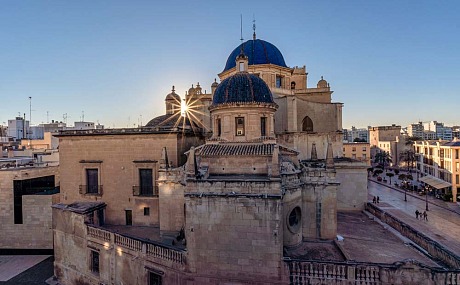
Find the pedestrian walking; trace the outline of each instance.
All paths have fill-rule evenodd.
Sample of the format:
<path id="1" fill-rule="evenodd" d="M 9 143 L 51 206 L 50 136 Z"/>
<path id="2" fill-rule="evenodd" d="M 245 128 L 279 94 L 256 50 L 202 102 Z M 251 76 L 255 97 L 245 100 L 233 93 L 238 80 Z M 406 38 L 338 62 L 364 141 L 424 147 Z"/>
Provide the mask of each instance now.
<path id="1" fill-rule="evenodd" d="M 374 195 L 373 200 L 374 205 L 376 202 L 376 197 Z"/>
<path id="2" fill-rule="evenodd" d="M 417 220 L 418 218 L 419 220 L 419 215 L 420 213 L 417 209 L 415 212 Z"/>
<path id="3" fill-rule="evenodd" d="M 425 210 L 423 213 L 423 217 L 425 221 L 429 220 L 427 218 L 427 214 Z"/>
<path id="4" fill-rule="evenodd" d="M 378 195 L 377 198 L 377 203 L 379 203 L 380 199 Z"/>

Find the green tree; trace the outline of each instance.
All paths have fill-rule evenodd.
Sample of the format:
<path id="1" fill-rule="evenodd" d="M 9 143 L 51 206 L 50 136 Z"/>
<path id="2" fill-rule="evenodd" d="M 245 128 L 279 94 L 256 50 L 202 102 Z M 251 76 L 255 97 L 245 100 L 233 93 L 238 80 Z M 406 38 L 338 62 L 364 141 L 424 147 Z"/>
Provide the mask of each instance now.
<path id="1" fill-rule="evenodd" d="M 358 138 L 356 138 L 352 141 L 355 142 L 366 142 L 366 140 L 364 139 Z"/>
<path id="2" fill-rule="evenodd" d="M 381 169 L 375 169 L 374 171 L 374 175 L 379 175 L 383 173 L 383 170 Z"/>
<path id="3" fill-rule="evenodd" d="M 398 175 L 400 171 L 398 170 L 400 169 L 394 169 L 395 176 L 396 175 Z"/>
<path id="4" fill-rule="evenodd" d="M 373 173 L 374 169 L 373 167 L 369 167 L 371 168 L 367 168 L 368 176 L 372 173 Z"/>
<path id="5" fill-rule="evenodd" d="M 384 169 L 386 165 L 387 165 L 392 162 L 391 156 L 389 153 L 389 152 L 384 151 L 380 151 L 375 155 L 374 160 L 375 163 L 378 163 L 383 166 L 381 167 Z"/>

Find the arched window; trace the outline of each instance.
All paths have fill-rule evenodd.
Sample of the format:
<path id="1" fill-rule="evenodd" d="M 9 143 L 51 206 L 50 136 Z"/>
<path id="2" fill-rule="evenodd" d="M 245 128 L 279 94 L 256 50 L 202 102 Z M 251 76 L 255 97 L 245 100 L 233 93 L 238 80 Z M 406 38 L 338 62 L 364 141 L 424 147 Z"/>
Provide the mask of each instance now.
<path id="1" fill-rule="evenodd" d="M 307 116 L 303 119 L 302 124 L 302 131 L 307 132 L 313 132 L 313 123 L 310 117 L 308 116 Z"/>
<path id="2" fill-rule="evenodd" d="M 296 84 L 293 80 L 291 83 L 291 89 L 295 89 L 296 85 Z"/>

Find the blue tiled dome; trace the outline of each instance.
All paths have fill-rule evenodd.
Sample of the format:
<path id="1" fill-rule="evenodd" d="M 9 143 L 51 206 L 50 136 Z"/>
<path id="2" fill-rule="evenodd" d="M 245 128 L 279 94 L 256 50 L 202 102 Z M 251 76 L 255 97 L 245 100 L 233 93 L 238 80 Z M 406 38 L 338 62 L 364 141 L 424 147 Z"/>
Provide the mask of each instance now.
<path id="1" fill-rule="evenodd" d="M 274 103 L 271 91 L 265 82 L 257 76 L 246 72 L 239 72 L 222 81 L 218 86 L 213 97 L 213 105 L 229 103 L 248 103 L 253 102 Z"/>
<path id="2" fill-rule="evenodd" d="M 276 46 L 270 43 L 259 39 L 254 40 L 249 40 L 243 43 L 243 50 L 245 55 L 248 56 L 248 65 L 263 64 L 272 64 L 284 67 L 287 67 L 285 63 L 284 59 L 281 53 Z M 236 66 L 236 58 L 241 52 L 241 44 L 236 48 L 235 48 L 228 58 L 226 64 L 224 71 L 228 70 Z"/>

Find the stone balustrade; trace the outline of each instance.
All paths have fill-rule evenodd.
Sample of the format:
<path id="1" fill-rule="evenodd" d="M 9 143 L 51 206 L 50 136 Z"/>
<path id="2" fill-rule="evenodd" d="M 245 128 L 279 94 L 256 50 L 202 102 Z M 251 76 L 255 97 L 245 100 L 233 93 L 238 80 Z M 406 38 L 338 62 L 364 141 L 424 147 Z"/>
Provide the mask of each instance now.
<path id="1" fill-rule="evenodd" d="M 134 251 L 142 251 L 142 242 L 138 240 L 124 236 L 118 234 L 114 234 L 114 243 L 119 246 L 127 248 Z"/>
<path id="2" fill-rule="evenodd" d="M 289 284 L 302 285 L 330 284 L 339 285 L 391 285 L 434 285 L 439 284 L 452 285 L 456 285 L 460 284 L 460 270 L 445 270 L 441 268 L 430 268 L 412 260 L 407 260 L 402 262 L 391 264 L 386 264 L 366 263 L 349 261 L 343 262 L 314 261 L 298 260 L 287 258 L 283 259 L 287 266 L 289 274 Z"/>
<path id="3" fill-rule="evenodd" d="M 147 255 L 149 255 L 157 258 L 169 260 L 180 264 L 185 264 L 186 259 L 185 252 L 174 250 L 157 245 L 153 244 L 147 244 L 147 248 L 146 251 Z"/>
<path id="4" fill-rule="evenodd" d="M 152 241 L 147 240 L 137 239 L 108 231 L 108 230 L 88 224 L 87 227 L 87 237 L 116 245 L 120 247 L 145 254 L 146 257 L 150 256 L 158 259 L 170 261 L 177 264 L 182 265 L 186 265 L 186 253 L 184 250 L 178 249 Z"/>
<path id="5" fill-rule="evenodd" d="M 99 228 L 88 226 L 87 227 L 87 232 L 88 236 L 105 241 L 110 241 L 110 237 L 111 233 L 110 232 Z"/>

